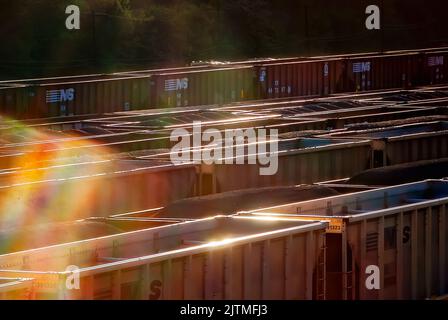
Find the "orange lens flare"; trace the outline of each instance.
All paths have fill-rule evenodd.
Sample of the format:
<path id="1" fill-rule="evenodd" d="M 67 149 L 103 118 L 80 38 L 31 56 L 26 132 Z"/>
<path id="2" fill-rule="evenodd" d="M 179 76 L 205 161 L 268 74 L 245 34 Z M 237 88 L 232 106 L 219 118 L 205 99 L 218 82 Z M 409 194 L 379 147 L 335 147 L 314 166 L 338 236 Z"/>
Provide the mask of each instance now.
<path id="1" fill-rule="evenodd" d="M 1 141 L 0 150 L 9 161 L 0 161 L 1 168 L 0 177 L 0 252 L 13 252 L 21 248 L 32 246 L 33 242 L 44 243 L 58 243 L 58 239 L 68 236 L 49 227 L 43 227 L 45 223 L 61 221 L 73 221 L 89 215 L 93 216 L 102 187 L 101 179 L 89 178 L 103 174 L 111 169 L 112 164 L 110 160 L 111 150 L 102 146 L 93 139 L 88 139 L 72 134 L 68 135 L 61 132 L 35 129 L 15 123 L 14 127 L 0 134 Z M 74 240 L 77 235 L 70 235 Z M 10 151 L 14 156 L 8 157 Z M 27 231 L 19 231 L 20 227 Z"/>

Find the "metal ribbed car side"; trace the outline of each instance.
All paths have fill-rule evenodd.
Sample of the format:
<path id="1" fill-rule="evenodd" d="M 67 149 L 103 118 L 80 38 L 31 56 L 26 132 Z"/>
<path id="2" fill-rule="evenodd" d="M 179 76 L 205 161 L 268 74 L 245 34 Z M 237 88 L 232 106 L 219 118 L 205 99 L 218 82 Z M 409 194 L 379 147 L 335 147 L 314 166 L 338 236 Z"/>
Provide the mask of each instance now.
<path id="1" fill-rule="evenodd" d="M 258 98 L 255 91 L 255 74 L 253 68 L 249 67 L 240 67 L 176 73 L 168 73 L 151 76 L 151 108 L 174 107 L 182 107 L 198 105 L 217 104 L 231 103 L 231 102 L 251 100 Z"/>
<path id="2" fill-rule="evenodd" d="M 421 76 L 415 66 L 421 58 L 420 54 L 398 54 L 396 55 L 387 55 L 356 58 L 350 58 L 346 60 L 347 67 L 346 72 L 347 81 L 344 90 L 346 92 L 375 90 L 389 88 L 405 88 L 411 86 L 416 85 Z"/>
<path id="3" fill-rule="evenodd" d="M 150 84 L 149 77 L 109 76 L 100 75 L 83 78 L 62 78 L 30 80 L 30 83 L 25 83 L 0 90 L 0 104 L 7 114 L 16 119 L 26 119 L 68 116 L 90 114 L 98 114 L 110 112 L 125 111 L 149 108 L 149 90 Z"/>
<path id="4" fill-rule="evenodd" d="M 213 299 L 323 299 L 325 290 L 325 266 L 324 262 L 325 240 L 324 233 L 328 223 L 280 219 L 265 219 L 238 217 L 217 217 L 85 241 L 0 256 L 0 276 L 22 275 L 33 278 L 37 284 L 36 299 L 126 299 L 161 300 L 185 299 L 190 300 Z M 65 285 L 71 274 L 64 271 L 67 266 L 73 264 L 79 266 L 80 290 L 71 290 Z"/>
<path id="5" fill-rule="evenodd" d="M 337 92 L 339 84 L 343 77 L 342 59 L 301 62 L 261 65 L 256 67 L 258 76 L 257 80 L 259 93 L 260 98 L 265 99 L 281 98 L 297 96 L 322 96 Z"/>
<path id="6" fill-rule="evenodd" d="M 26 278 L 12 278 L 0 277 L 0 300 L 35 300 L 35 295 L 34 280 Z"/>
<path id="7" fill-rule="evenodd" d="M 416 161 L 444 158 L 448 157 L 448 127 L 446 121 L 432 121 L 406 125 L 394 126 L 387 128 L 380 128 L 350 131 L 331 134 L 320 136 L 324 138 L 331 138 L 367 139 L 372 140 L 372 152 L 371 159 L 373 167 L 378 167 L 399 164 Z"/>
<path id="8" fill-rule="evenodd" d="M 446 83 L 448 76 L 448 51 L 435 51 L 437 52 L 425 53 L 422 59 L 423 78 L 426 84 L 435 84 Z"/>
<path id="9" fill-rule="evenodd" d="M 0 183 L 0 193 L 1 205 L 4 211 L 0 218 L 4 227 L 19 227 L 32 224 L 74 220 L 97 216 L 108 216 L 125 212 L 131 212 L 164 206 L 172 201 L 186 198 L 195 195 L 196 169 L 194 165 L 173 165 L 167 162 L 125 160 L 127 161 L 101 161 L 97 163 L 74 164 L 67 166 L 43 168 L 26 172 L 13 172 L 5 175 Z M 14 207 L 14 214 L 6 214 L 10 207 Z"/>

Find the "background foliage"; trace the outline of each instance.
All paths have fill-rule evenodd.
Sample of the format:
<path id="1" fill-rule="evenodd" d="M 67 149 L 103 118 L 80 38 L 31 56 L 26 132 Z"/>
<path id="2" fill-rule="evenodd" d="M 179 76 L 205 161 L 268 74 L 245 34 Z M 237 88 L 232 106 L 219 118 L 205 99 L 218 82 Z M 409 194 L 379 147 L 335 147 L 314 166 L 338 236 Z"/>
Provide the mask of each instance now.
<path id="1" fill-rule="evenodd" d="M 184 65 L 194 60 L 225 60 L 272 56 L 286 56 L 345 52 L 374 51 L 385 49 L 413 48 L 448 44 L 448 23 L 445 17 L 448 6 L 447 0 L 252 0 L 24 0 L 0 0 L 0 78 L 47 76 L 65 74 L 115 71 L 163 65 Z M 384 6 L 382 21 L 384 27 L 382 32 L 364 30 L 365 8 L 370 4 L 380 5 L 382 1 Z M 80 5 L 82 12 L 81 31 L 70 31 L 65 28 L 65 7 L 70 4 Z"/>

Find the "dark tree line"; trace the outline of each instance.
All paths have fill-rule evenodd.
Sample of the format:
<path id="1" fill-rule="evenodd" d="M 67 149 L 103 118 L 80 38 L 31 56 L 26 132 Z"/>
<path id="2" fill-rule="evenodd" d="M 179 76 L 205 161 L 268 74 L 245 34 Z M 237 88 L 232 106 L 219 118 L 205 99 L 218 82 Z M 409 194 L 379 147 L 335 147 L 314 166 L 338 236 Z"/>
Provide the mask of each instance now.
<path id="1" fill-rule="evenodd" d="M 283 56 L 334 53 L 422 47 L 448 44 L 448 28 L 445 16 L 448 6 L 446 0 L 246 0 L 17 0 L 0 0 L 0 78 L 47 76 L 62 74 L 114 71 L 163 65 L 183 65 L 195 60 L 224 60 L 271 56 Z M 364 12 L 367 5 L 374 4 L 380 5 L 383 1 L 382 31 L 367 31 L 364 26 L 366 16 Z M 76 3 L 81 9 L 81 31 L 70 31 L 65 28 L 65 7 Z"/>

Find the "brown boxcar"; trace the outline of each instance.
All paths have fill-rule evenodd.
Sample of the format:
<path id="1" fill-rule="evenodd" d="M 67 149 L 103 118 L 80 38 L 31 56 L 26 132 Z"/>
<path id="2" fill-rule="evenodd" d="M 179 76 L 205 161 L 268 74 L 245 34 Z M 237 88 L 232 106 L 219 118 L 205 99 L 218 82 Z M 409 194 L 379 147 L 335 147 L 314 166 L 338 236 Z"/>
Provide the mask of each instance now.
<path id="1" fill-rule="evenodd" d="M 21 118 L 26 118 L 29 111 L 29 107 L 34 95 L 34 91 L 30 87 L 23 85 L 0 85 L 0 113 L 4 116 L 8 116 L 14 118 L 18 118 L 21 114 Z M 42 115 L 43 118 L 46 115 Z"/>
<path id="2" fill-rule="evenodd" d="M 259 93 L 258 96 L 263 99 L 281 98 L 299 96 L 323 96 L 337 92 L 338 83 L 342 82 L 343 74 L 343 59 L 329 59 L 331 60 L 286 63 L 261 65 L 256 67 L 258 78 L 257 80 Z"/>
<path id="3" fill-rule="evenodd" d="M 399 54 L 395 55 L 382 55 L 358 58 L 350 58 L 346 60 L 346 82 L 343 91 L 347 92 L 364 91 L 395 88 L 403 88 L 415 86 L 421 77 L 419 66 L 422 59 L 421 54 Z"/>
<path id="4" fill-rule="evenodd" d="M 90 114 L 99 114 L 111 112 L 149 108 L 149 92 L 150 82 L 148 77 L 132 77 L 105 75 L 94 77 L 94 76 L 82 78 L 40 79 L 18 86 L 13 89 L 0 90 L 0 101 L 5 103 L 1 105 L 3 113 L 17 119 L 41 118 Z"/>

